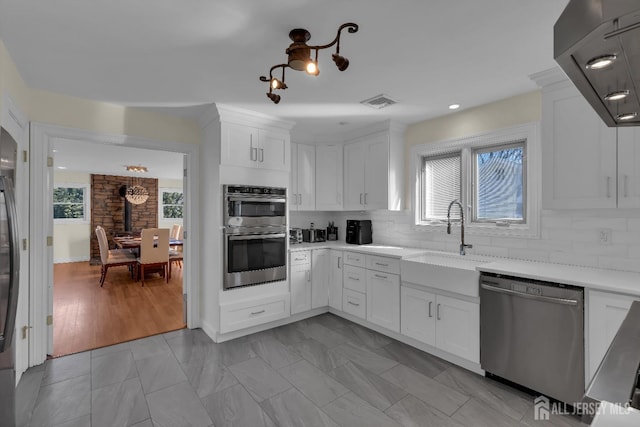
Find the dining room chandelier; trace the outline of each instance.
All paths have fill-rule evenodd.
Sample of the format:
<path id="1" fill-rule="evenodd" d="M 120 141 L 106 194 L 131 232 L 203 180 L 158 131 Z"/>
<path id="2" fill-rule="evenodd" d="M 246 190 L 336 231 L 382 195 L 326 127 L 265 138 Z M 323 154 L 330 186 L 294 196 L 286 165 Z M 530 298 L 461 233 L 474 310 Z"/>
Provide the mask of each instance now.
<path id="1" fill-rule="evenodd" d="M 265 76 L 260 76 L 260 81 L 269 82 L 269 92 L 266 93 L 267 97 L 276 104 L 280 103 L 281 96 L 273 92 L 275 90 L 283 90 L 288 88 L 285 82 L 285 69 L 290 68 L 297 71 L 305 71 L 309 74 L 315 76 L 319 75 L 318 56 L 318 51 L 329 48 L 336 45 L 336 52 L 332 54 L 332 58 L 339 71 L 345 71 L 349 65 L 349 60 L 340 54 L 340 39 L 342 30 L 347 29 L 349 33 L 353 33 L 357 32 L 359 28 L 357 24 L 353 23 L 345 23 L 340 26 L 334 40 L 327 44 L 314 46 L 307 45 L 307 41 L 311 38 L 309 31 L 300 28 L 291 30 L 288 37 L 294 42 L 284 51 L 288 56 L 287 63 L 278 64 L 271 67 L 268 78 Z M 273 72 L 278 69 L 282 69 L 281 78 L 274 77 Z M 313 58 L 310 56 L 313 50 L 315 54 Z"/>
<path id="2" fill-rule="evenodd" d="M 133 185 L 127 187 L 125 194 L 125 199 L 132 204 L 139 205 L 145 203 L 149 197 L 149 193 L 143 186 L 136 182 L 134 182 L 138 179 L 134 179 Z M 136 166 L 129 165 L 125 166 L 126 170 L 131 172 L 138 173 L 145 173 L 149 171 L 145 166 L 139 165 Z"/>

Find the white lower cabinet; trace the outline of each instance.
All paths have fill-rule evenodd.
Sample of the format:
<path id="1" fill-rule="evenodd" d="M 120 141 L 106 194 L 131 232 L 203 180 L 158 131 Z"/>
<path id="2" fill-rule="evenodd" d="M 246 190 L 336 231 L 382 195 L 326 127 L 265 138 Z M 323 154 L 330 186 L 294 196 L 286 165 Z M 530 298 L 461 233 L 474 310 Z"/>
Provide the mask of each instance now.
<path id="1" fill-rule="evenodd" d="M 225 333 L 234 331 L 289 317 L 290 313 L 289 298 L 288 294 L 267 297 L 256 300 L 244 301 L 232 304 L 221 305 L 220 312 L 220 332 Z"/>
<path id="2" fill-rule="evenodd" d="M 588 291 L 588 370 L 587 381 L 591 380 L 597 369 L 614 337 L 627 314 L 631 305 L 634 300 L 640 300 L 640 297 L 608 293 L 596 291 Z"/>
<path id="3" fill-rule="evenodd" d="M 329 285 L 328 289 L 329 303 L 329 307 L 342 311 L 343 309 L 343 252 L 338 250 L 330 250 L 329 265 Z"/>
<path id="4" fill-rule="evenodd" d="M 401 333 L 452 354 L 479 364 L 479 305 L 480 304 L 405 286 L 401 286 Z"/>
<path id="5" fill-rule="evenodd" d="M 399 275 L 379 272 L 372 270 L 367 270 L 366 284 L 367 286 L 367 320 L 375 324 L 396 332 L 400 332 L 400 279 Z"/>
<path id="6" fill-rule="evenodd" d="M 311 271 L 311 251 L 297 251 L 290 254 L 290 276 L 291 314 L 294 314 L 310 310 L 312 302 Z"/>
<path id="7" fill-rule="evenodd" d="M 343 311 L 347 313 L 361 318 L 366 320 L 366 295 L 360 292 L 354 291 L 350 289 L 346 288 L 343 291 Z"/>
<path id="8" fill-rule="evenodd" d="M 311 278 L 311 309 L 327 306 L 329 301 L 329 277 L 330 249 L 314 249 L 312 252 L 312 261 L 311 265 L 312 269 Z"/>

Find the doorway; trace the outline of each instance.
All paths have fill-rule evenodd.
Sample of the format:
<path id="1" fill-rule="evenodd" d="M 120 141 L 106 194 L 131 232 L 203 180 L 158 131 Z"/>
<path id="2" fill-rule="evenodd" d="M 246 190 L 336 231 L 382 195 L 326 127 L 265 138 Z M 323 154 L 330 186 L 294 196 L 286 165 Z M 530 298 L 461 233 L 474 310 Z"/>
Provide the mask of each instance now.
<path id="1" fill-rule="evenodd" d="M 151 276 L 145 282 L 145 286 L 131 278 L 131 272 L 125 267 L 110 267 L 104 285 L 100 287 L 100 265 L 90 265 L 90 254 L 76 260 L 73 251 L 78 246 L 88 247 L 89 236 L 96 234 L 92 223 L 85 218 L 83 229 L 84 239 L 67 238 L 71 243 L 65 252 L 54 246 L 63 239 L 64 234 L 54 222 L 54 201 L 52 195 L 56 184 L 69 184 L 70 175 L 82 173 L 88 178 L 92 172 L 113 173 L 118 171 L 105 169 L 108 157 L 114 153 L 119 159 L 121 170 L 127 164 L 139 164 L 131 150 L 141 151 L 145 163 L 151 164 L 154 157 L 168 157 L 164 160 L 178 170 L 184 196 L 183 228 L 188 231 L 190 223 L 196 223 L 197 200 L 194 196 L 198 184 L 190 181 L 189 172 L 197 170 L 197 146 L 159 141 L 152 141 L 120 135 L 109 135 L 33 123 L 32 133 L 33 148 L 33 162 L 36 169 L 39 162 L 47 165 L 41 173 L 34 171 L 32 182 L 41 181 L 44 185 L 41 207 L 42 217 L 34 221 L 36 230 L 41 227 L 44 238 L 52 235 L 54 244 L 44 249 L 35 248 L 32 257 L 42 268 L 38 273 L 43 281 L 34 281 L 34 294 L 31 303 L 38 316 L 51 316 L 52 321 L 40 332 L 43 339 L 37 343 L 39 347 L 36 351 L 43 361 L 47 355 L 57 356 L 90 349 L 177 329 L 184 326 L 193 327 L 198 314 L 190 294 L 196 269 L 189 256 L 197 245 L 197 238 L 183 240 L 184 261 L 181 267 L 172 267 L 172 276 L 168 284 L 164 278 Z M 178 219 L 162 218 L 158 215 L 157 227 L 164 228 Z M 64 164 L 64 147 L 74 147 L 71 161 Z M 79 144 L 90 151 L 90 158 L 80 159 Z M 156 212 L 163 207 L 156 197 L 152 203 Z M 37 206 L 38 190 L 32 193 L 32 202 Z M 101 166 L 89 167 L 95 157 Z M 158 177 L 159 187 L 166 187 L 162 177 Z M 55 179 L 58 172 L 66 175 L 65 179 Z"/>

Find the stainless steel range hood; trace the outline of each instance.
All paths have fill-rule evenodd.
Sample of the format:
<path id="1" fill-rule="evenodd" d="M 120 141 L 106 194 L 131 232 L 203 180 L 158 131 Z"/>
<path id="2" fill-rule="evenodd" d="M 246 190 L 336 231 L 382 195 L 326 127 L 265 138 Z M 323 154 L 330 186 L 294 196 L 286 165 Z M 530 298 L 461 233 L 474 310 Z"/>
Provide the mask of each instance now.
<path id="1" fill-rule="evenodd" d="M 571 0 L 554 26 L 554 56 L 556 61 L 608 126 L 640 126 L 640 0 Z M 612 60 L 610 65 L 599 68 L 592 66 L 597 58 L 607 58 Z M 619 100 L 608 100 L 606 96 L 618 93 L 626 96 Z"/>

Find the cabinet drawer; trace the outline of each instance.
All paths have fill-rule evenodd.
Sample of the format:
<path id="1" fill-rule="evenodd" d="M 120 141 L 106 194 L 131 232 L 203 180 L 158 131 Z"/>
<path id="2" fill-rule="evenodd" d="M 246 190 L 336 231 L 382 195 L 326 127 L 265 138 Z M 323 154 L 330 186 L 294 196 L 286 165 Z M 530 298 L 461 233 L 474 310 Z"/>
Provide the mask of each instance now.
<path id="1" fill-rule="evenodd" d="M 365 255 L 360 253 L 345 251 L 344 254 L 344 264 L 349 265 L 360 267 L 365 267 Z"/>
<path id="2" fill-rule="evenodd" d="M 222 305 L 220 313 L 220 332 L 225 333 L 253 326 L 288 317 L 290 315 L 289 294 L 284 294 L 252 301 L 245 301 L 236 304 Z"/>
<path id="3" fill-rule="evenodd" d="M 290 266 L 300 265 L 311 264 L 311 251 L 306 250 L 304 251 L 294 251 L 290 252 Z"/>
<path id="4" fill-rule="evenodd" d="M 366 293 L 366 271 L 364 268 L 356 267 L 349 265 L 344 265 L 343 272 L 344 287 L 361 293 Z"/>
<path id="5" fill-rule="evenodd" d="M 373 270 L 395 274 L 400 274 L 400 260 L 395 258 L 390 258 L 371 255 L 366 255 L 366 268 Z"/>
<path id="6" fill-rule="evenodd" d="M 348 289 L 343 289 L 343 311 L 345 312 L 361 318 L 366 320 L 366 296 L 365 294 Z"/>

